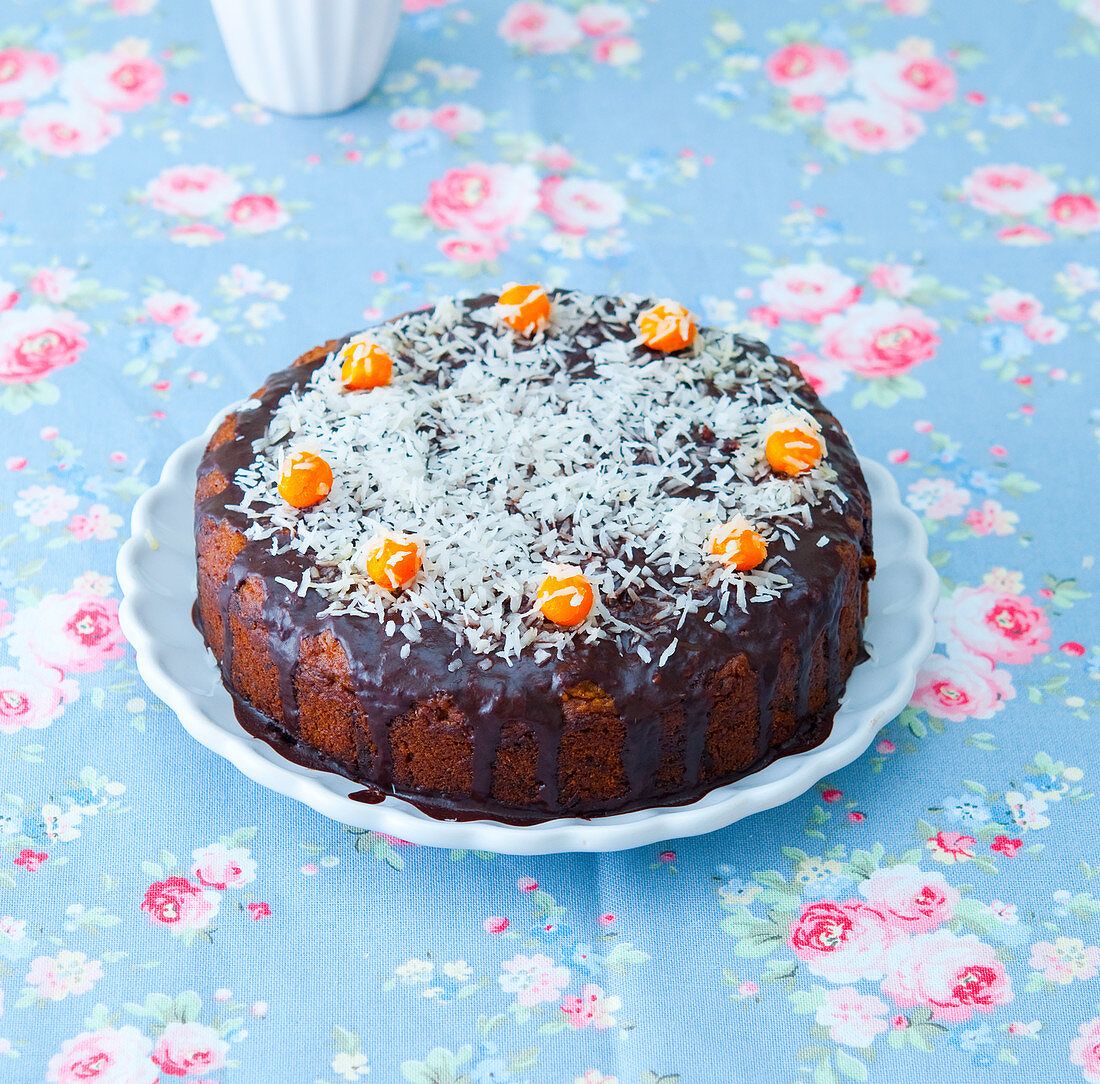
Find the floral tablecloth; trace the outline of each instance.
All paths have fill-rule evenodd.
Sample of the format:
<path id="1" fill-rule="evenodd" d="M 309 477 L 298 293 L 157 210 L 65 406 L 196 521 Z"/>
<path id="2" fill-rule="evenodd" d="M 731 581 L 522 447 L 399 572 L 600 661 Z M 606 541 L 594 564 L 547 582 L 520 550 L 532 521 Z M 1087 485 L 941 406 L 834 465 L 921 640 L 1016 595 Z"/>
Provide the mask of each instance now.
<path id="1" fill-rule="evenodd" d="M 414 1084 L 707 1084 L 718 1081 L 1100 1081 L 1100 802 L 1094 796 L 1100 645 L 1095 614 L 1100 307 L 1096 0 L 785 0 L 781 3 L 410 0 L 392 59 L 372 99 L 347 115 L 300 121 L 270 115 L 241 99 L 206 4 L 184 0 L 3 0 L 0 12 L 0 850 L 0 1080 L 71 1083 L 408 1081 Z M 771 340 L 817 383 L 864 453 L 886 461 L 927 529 L 942 585 L 937 644 L 910 705 L 860 761 L 787 806 L 708 836 L 612 855 L 530 859 L 434 849 L 343 827 L 258 787 L 194 742 L 143 686 L 118 625 L 114 559 L 134 502 L 175 446 L 305 347 L 442 295 L 511 279 L 672 295 L 712 322 Z"/>

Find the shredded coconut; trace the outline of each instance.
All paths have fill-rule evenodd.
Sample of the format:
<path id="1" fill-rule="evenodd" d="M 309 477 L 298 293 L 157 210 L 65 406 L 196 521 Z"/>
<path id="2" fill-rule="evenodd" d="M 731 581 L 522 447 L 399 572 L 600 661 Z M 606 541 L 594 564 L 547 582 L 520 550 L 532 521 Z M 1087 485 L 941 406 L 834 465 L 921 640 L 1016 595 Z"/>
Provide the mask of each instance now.
<path id="1" fill-rule="evenodd" d="M 304 386 L 283 396 L 263 437 L 254 443 L 255 463 L 236 474 L 250 539 L 270 539 L 272 553 L 293 551 L 310 556 L 317 568 L 287 589 L 320 592 L 330 613 L 347 613 L 384 622 L 386 635 L 416 643 L 423 619 L 440 622 L 475 653 L 511 659 L 529 651 L 540 664 L 570 646 L 611 637 L 649 663 L 661 623 L 703 610 L 716 630 L 731 604 L 740 609 L 775 599 L 789 586 L 778 555 L 748 573 L 715 566 L 704 550 L 713 529 L 740 514 L 760 532 L 774 555 L 793 547 L 816 506 L 841 507 L 846 498 L 827 459 L 797 478 L 774 477 L 759 450 L 775 412 L 805 414 L 798 378 L 769 355 L 761 357 L 729 333 L 701 327 L 691 348 L 670 356 L 636 345 L 636 318 L 654 299 L 631 296 L 612 298 L 561 291 L 553 293 L 551 322 L 530 341 L 502 326 L 493 307 L 473 310 L 452 298 L 373 329 L 366 336 L 395 359 L 391 385 L 350 393 L 341 386 L 339 357 L 330 355 Z M 588 619 L 574 628 L 553 627 L 534 610 L 534 595 L 548 563 L 579 567 L 597 595 Z M 361 552 L 371 538 L 406 532 L 422 545 L 422 569 L 413 581 L 395 594 L 377 587 L 364 572 Z M 335 476 L 331 492 L 321 504 L 299 511 L 280 500 L 275 486 L 282 461 L 301 449 L 324 456 Z M 571 373 L 577 346 L 587 350 L 587 362 Z M 677 649 L 676 638 L 659 655 L 663 666 Z"/>

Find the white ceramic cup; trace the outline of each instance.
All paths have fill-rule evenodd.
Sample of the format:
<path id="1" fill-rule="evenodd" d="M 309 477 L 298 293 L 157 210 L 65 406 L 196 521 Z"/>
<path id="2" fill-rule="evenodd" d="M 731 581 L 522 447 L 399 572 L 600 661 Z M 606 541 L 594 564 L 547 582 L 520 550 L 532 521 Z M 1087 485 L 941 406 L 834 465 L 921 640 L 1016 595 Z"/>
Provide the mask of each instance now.
<path id="1" fill-rule="evenodd" d="M 365 98 L 381 74 L 396 35 L 402 0 L 211 0 L 234 75 L 247 96 L 266 108 L 293 115 L 323 114 L 344 110 Z"/>

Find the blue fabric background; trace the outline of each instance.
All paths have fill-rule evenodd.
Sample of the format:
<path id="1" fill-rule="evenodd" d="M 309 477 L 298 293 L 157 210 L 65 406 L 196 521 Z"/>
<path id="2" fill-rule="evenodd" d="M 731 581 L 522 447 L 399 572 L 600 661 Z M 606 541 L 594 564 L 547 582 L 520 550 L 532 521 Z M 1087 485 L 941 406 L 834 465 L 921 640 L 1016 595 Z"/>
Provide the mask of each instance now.
<path id="1" fill-rule="evenodd" d="M 164 0 L 133 16 L 124 4 L 4 2 L 0 5 L 2 43 L 54 54 L 66 66 L 135 38 L 165 70 L 166 87 L 138 109 L 114 111 L 122 130 L 96 153 L 64 157 L 34 149 L 18 115 L 0 119 L 0 273 L 20 295 L 12 313 L 41 302 L 88 324 L 78 362 L 48 374 L 57 401 L 7 401 L 0 418 L 0 593 L 8 614 L 33 613 L 90 570 L 111 577 L 122 525 L 82 539 L 68 518 L 98 504 L 127 522 L 133 497 L 213 414 L 312 344 L 441 295 L 537 278 L 594 290 L 666 294 L 794 352 L 822 353 L 822 327 L 760 313 L 759 284 L 783 264 L 818 260 L 860 282 L 868 304 L 875 265 L 907 264 L 924 284 L 904 300 L 937 321 L 936 356 L 913 368 L 908 389 L 834 363 L 828 397 L 863 454 L 890 461 L 905 495 L 922 479 L 951 479 L 975 509 L 991 498 L 1016 517 L 1004 534 L 967 529 L 962 512 L 926 516 L 947 599 L 999 569 L 1013 570 L 1052 628 L 1048 646 L 1009 670 L 1016 695 L 989 717 L 942 722 L 920 703 L 882 731 L 883 745 L 794 803 L 708 836 L 614 855 L 527 858 L 451 853 L 352 832 L 256 786 L 194 742 L 140 683 L 129 651 L 70 677 L 80 692 L 47 727 L 0 733 L 0 791 L 17 828 L 3 837 L 0 915 L 27 923 L 21 937 L 0 936 L 2 1080 L 66 1079 L 65 1045 L 79 1035 L 134 1027 L 154 1045 L 171 1019 L 217 1029 L 230 1060 L 186 1079 L 237 1081 L 639 1082 L 810 1081 L 1100 1080 L 1070 1045 L 1100 1013 L 1097 972 L 1043 983 L 1032 946 L 1064 937 L 1095 946 L 1097 802 L 1091 797 L 1100 652 L 1094 608 L 1097 462 L 1097 295 L 1065 284 L 1099 261 L 1095 232 L 1075 235 L 1033 214 L 1018 217 L 1050 235 L 1034 245 L 1005 244 L 998 220 L 958 196 L 965 177 L 990 162 L 1049 171 L 1060 193 L 1096 190 L 1096 27 L 1080 5 L 1038 0 L 934 0 L 927 14 L 892 14 L 901 4 L 788 1 L 772 4 L 628 3 L 627 64 L 592 60 L 593 37 L 560 52 L 526 55 L 498 31 L 506 3 L 446 3 L 406 16 L 381 86 L 365 105 L 339 117 L 287 120 L 244 106 L 206 4 Z M 889 1004 L 890 1027 L 867 1048 L 841 1043 L 815 1018 L 817 991 L 838 986 L 808 972 L 781 940 L 768 956 L 750 955 L 740 902 L 761 922 L 783 883 L 804 900 L 859 897 L 848 862 L 876 847 L 940 874 L 974 900 L 1014 905 L 1017 922 L 989 918 L 979 936 L 999 949 L 1012 1000 L 917 1033 L 918 1011 Z M 793 115 L 760 65 L 786 41 L 811 41 L 856 56 L 917 38 L 954 69 L 959 88 L 908 148 L 867 155 L 825 137 L 818 113 Z M 435 180 L 471 162 L 509 162 L 553 142 L 575 157 L 564 173 L 601 182 L 624 199 L 583 235 L 536 211 L 506 232 L 507 248 L 490 264 L 462 264 L 437 250 L 444 231 L 416 215 Z M 240 192 L 273 192 L 290 220 L 248 234 L 212 216 L 225 239 L 191 246 L 169 236 L 184 219 L 160 212 L 142 195 L 166 167 L 204 164 L 245 174 Z M 219 913 L 188 933 L 140 909 L 151 884 L 191 873 L 192 855 L 223 837 L 249 853 L 255 876 L 219 892 Z M 527 1014 L 500 980 L 517 954 L 570 969 L 568 987 Z M 1039 343 L 991 313 L 989 295 L 1008 286 L 1033 295 L 1064 325 L 1059 342 Z M 65 952 L 102 962 L 91 989 L 41 999 L 27 979 L 32 960 Z M 149 317 L 146 298 L 165 288 L 193 298 L 212 322 L 189 347 Z M 402 133 L 393 114 L 452 101 L 483 110 L 483 128 L 452 140 L 430 124 Z M 218 286 L 238 263 L 290 288 L 259 313 Z M 576 1028 L 559 1006 L 591 983 L 619 1003 L 606 1026 Z M 30 486 L 60 488 L 62 511 L 35 528 L 20 494 Z M 42 820 L 41 808 L 95 804 L 70 840 Z M 1048 793 L 1043 827 L 1015 820 L 1006 793 Z M 927 842 L 943 830 L 971 838 L 973 856 L 950 864 Z M 73 268 L 84 292 L 49 299 L 40 270 Z M 476 86 L 449 90 L 423 59 L 477 70 Z M 117 1064 L 93 1080 L 177 1079 L 144 1058 L 144 1070 Z M 978 794 L 988 819 L 950 818 L 948 799 Z M 21 666 L 14 632 L 0 644 L 0 666 Z M 998 834 L 1022 843 L 1012 856 L 990 849 Z M 86 767 L 124 789 L 82 780 Z M 491 917 L 508 918 L 505 933 L 486 932 Z M 856 987 L 889 1002 L 873 979 Z M 722 40 L 731 18 L 743 36 Z"/>

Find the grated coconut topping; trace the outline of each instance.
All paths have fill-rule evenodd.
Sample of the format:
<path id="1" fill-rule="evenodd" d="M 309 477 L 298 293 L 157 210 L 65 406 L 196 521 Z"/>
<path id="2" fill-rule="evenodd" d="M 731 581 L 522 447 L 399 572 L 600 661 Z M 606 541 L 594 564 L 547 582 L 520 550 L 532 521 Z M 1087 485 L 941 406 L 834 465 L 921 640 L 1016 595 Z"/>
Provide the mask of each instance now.
<path id="1" fill-rule="evenodd" d="M 691 348 L 668 356 L 638 345 L 634 321 L 654 299 L 553 292 L 551 323 L 528 341 L 501 323 L 493 306 L 472 310 L 453 298 L 353 337 L 389 351 L 395 363 L 391 385 L 354 393 L 341 388 L 339 356 L 329 355 L 307 384 L 283 396 L 263 437 L 254 443 L 255 463 L 236 474 L 252 540 L 270 540 L 271 552 L 308 554 L 316 567 L 285 587 L 298 595 L 319 591 L 329 614 L 350 614 L 382 622 L 387 636 L 416 644 L 424 620 L 439 622 L 475 653 L 510 660 L 529 652 L 540 665 L 573 645 L 615 637 L 623 651 L 665 665 L 679 646 L 675 634 L 690 614 L 701 611 L 711 628 L 724 629 L 727 610 L 772 602 L 789 586 L 786 557 L 822 502 L 837 509 L 846 499 L 827 460 L 798 478 L 775 477 L 763 457 L 763 442 L 775 411 L 805 413 L 797 378 L 773 357 L 753 355 L 729 333 L 701 327 Z M 586 621 L 572 629 L 553 626 L 533 607 L 536 591 L 550 564 L 577 566 L 593 584 L 596 600 Z M 407 534 L 422 546 L 422 570 L 413 582 L 395 594 L 379 587 L 365 574 L 367 542 L 386 532 Z M 275 489 L 283 458 L 301 449 L 324 456 L 334 473 L 332 492 L 317 506 L 298 510 L 282 502 Z M 768 542 L 769 559 L 750 572 L 733 572 L 704 553 L 711 531 L 740 513 Z M 566 358 L 585 349 L 591 366 L 571 377 Z M 698 439 L 705 426 L 715 439 Z"/>

